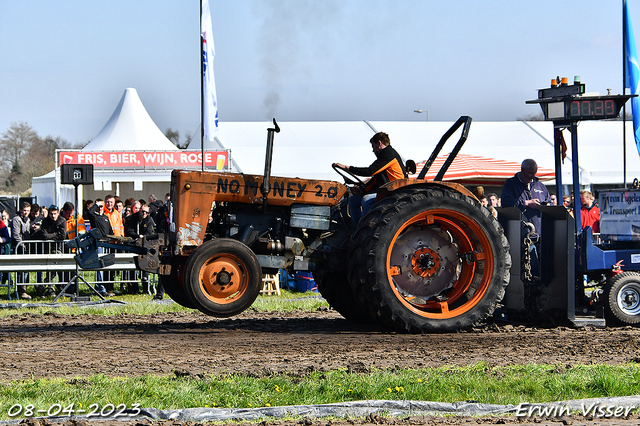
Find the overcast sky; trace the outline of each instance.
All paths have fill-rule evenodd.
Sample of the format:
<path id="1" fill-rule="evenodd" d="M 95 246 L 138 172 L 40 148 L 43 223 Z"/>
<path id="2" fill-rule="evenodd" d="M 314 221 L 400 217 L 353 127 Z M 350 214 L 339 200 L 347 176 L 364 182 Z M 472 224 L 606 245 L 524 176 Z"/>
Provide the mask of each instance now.
<path id="1" fill-rule="evenodd" d="M 581 77 L 589 92 L 622 92 L 622 2 L 613 0 L 501 0 L 487 1 L 465 0 L 210 0 L 216 53 L 214 68 L 220 121 L 266 121 L 275 116 L 279 121 L 377 120 L 426 120 L 426 114 L 414 114 L 415 109 L 428 110 L 431 121 L 453 121 L 463 114 L 480 121 L 509 121 L 539 112 L 539 106 L 524 104 L 556 76 Z M 196 131 L 200 120 L 199 0 L 34 0 L 28 1 L 0 0 L 0 134 L 14 122 L 26 121 L 41 135 L 61 136 L 73 144 L 90 141 L 103 128 L 127 87 L 135 87 L 149 114 L 162 131 L 170 127 L 183 133 Z M 631 18 L 640 34 L 640 1 L 630 0 Z"/>

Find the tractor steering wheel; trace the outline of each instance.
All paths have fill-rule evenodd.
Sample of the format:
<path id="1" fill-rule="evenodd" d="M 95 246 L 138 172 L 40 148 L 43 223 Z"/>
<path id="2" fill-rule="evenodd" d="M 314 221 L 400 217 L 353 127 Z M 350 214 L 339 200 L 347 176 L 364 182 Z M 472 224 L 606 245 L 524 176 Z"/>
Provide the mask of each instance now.
<path id="1" fill-rule="evenodd" d="M 359 177 L 348 171 L 338 167 L 333 163 L 332 167 L 344 180 L 346 184 L 355 185 L 359 186 L 364 192 L 366 185 Z"/>

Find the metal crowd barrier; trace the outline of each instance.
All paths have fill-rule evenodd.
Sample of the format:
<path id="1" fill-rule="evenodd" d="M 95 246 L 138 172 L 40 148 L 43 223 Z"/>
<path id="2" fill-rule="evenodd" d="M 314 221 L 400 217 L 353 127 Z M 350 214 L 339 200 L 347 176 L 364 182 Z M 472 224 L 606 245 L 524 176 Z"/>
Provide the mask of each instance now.
<path id="1" fill-rule="evenodd" d="M 0 255 L 0 288 L 7 287 L 8 300 L 11 300 L 11 293 L 15 291 L 16 299 L 19 299 L 17 285 L 65 285 L 76 272 L 76 264 L 73 252 L 65 245 L 66 241 L 54 241 L 30 240 L 21 242 L 15 247 L 14 254 Z M 124 253 L 114 249 L 102 248 L 104 254 L 115 253 L 115 264 L 97 271 L 79 269 L 78 282 L 82 284 L 82 277 L 89 285 L 116 283 L 127 284 L 141 282 L 132 274 L 126 277 L 125 271 L 137 271 L 134 262 L 135 253 Z M 156 274 L 149 274 L 149 294 L 155 293 L 157 278 Z M 102 273 L 102 280 L 98 279 L 98 272 Z M 29 273 L 28 279 L 23 275 Z M 58 281 L 54 280 L 57 275 Z M 107 278 L 111 276 L 111 281 Z"/>

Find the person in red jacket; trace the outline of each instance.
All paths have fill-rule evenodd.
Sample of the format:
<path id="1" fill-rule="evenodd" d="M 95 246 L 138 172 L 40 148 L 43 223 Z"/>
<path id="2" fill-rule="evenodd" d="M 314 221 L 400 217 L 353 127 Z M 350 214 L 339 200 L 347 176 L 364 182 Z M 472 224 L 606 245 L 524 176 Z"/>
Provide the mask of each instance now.
<path id="1" fill-rule="evenodd" d="M 600 213 L 599 208 L 595 202 L 594 195 L 589 191 L 584 190 L 580 192 L 581 208 L 580 212 L 582 229 L 590 226 L 594 233 L 600 233 L 600 228 L 599 222 L 600 220 Z"/>

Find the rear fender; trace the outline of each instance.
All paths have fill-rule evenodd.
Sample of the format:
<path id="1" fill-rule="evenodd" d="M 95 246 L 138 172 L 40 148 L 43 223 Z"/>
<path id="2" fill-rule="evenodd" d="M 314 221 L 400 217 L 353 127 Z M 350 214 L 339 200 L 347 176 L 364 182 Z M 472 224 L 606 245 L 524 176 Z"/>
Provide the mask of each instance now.
<path id="1" fill-rule="evenodd" d="M 411 187 L 421 187 L 419 188 L 431 187 L 446 188 L 453 192 L 457 192 L 470 197 L 478 201 L 478 198 L 462 184 L 452 182 L 434 181 L 428 181 L 412 179 L 398 179 L 400 180 L 395 180 L 384 185 L 378 190 L 378 197 L 383 198 L 400 189 Z"/>

